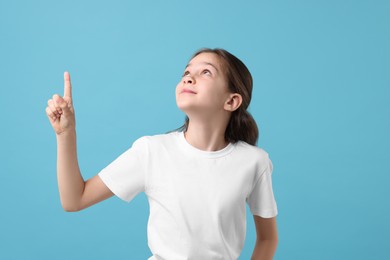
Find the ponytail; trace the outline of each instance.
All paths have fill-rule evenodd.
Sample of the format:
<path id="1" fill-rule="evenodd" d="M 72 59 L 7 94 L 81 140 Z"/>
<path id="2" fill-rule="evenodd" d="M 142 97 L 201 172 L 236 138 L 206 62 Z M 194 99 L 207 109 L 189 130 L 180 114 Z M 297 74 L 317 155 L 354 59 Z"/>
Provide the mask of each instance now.
<path id="1" fill-rule="evenodd" d="M 239 108 L 239 109 L 233 112 L 230 119 L 229 123 L 225 132 L 225 139 L 230 142 L 234 143 L 240 140 L 252 145 L 256 145 L 258 138 L 259 133 L 257 125 L 253 117 L 248 111 L 243 108 Z"/>

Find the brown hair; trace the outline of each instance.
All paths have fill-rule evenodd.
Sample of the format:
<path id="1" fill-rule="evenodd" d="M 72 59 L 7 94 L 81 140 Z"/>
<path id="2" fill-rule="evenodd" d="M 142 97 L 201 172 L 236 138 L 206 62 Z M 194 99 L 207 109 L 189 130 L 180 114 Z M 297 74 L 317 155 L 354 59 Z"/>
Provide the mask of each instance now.
<path id="1" fill-rule="evenodd" d="M 238 141 L 243 141 L 255 146 L 258 138 L 258 127 L 253 117 L 247 110 L 251 101 L 253 82 L 251 74 L 243 62 L 234 55 L 223 49 L 218 48 L 214 49 L 204 48 L 195 53 L 191 58 L 192 59 L 202 53 L 215 53 L 219 58 L 225 74 L 225 76 L 228 82 L 228 87 L 231 92 L 240 94 L 242 97 L 242 103 L 240 107 L 231 114 L 231 117 L 225 132 L 225 137 L 226 141 L 234 143 Z M 184 125 L 178 129 L 186 132 L 189 123 L 189 119 L 190 118 L 186 117 Z"/>

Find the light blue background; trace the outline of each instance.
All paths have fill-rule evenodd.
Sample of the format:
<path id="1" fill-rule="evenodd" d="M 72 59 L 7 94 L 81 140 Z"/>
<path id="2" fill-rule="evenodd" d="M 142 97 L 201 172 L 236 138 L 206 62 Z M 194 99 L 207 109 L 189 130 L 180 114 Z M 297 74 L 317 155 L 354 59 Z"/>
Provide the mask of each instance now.
<path id="1" fill-rule="evenodd" d="M 390 15 L 390 1 L 193 1 L 0 1 L 0 102 L 1 106 L 0 185 L 0 259 L 146 259 L 151 255 L 147 245 L 146 229 L 149 206 L 143 192 L 128 205 L 115 197 L 79 213 L 65 213 L 60 206 L 56 176 L 56 139 L 45 113 L 46 102 L 55 93 L 63 94 L 63 71 L 71 72 L 76 113 L 79 163 L 85 179 L 92 177 L 128 148 L 140 136 L 167 132 L 183 124 L 184 115 L 176 108 L 174 89 L 190 56 L 200 47 L 223 47 L 245 61 L 253 75 L 255 83 L 251 110 L 261 130 L 259 144 L 269 153 L 274 165 L 274 190 L 279 209 L 278 224 L 280 241 L 275 259 L 389 259 L 390 227 L 389 223 L 390 145 Z M 249 259 L 252 253 L 255 237 L 253 218 L 247 210 L 247 239 L 240 259 Z"/>

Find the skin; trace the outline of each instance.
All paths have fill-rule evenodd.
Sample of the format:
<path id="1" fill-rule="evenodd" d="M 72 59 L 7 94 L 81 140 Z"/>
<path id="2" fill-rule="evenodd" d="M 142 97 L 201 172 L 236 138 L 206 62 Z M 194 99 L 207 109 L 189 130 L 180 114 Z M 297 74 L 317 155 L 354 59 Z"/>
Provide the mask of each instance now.
<path id="1" fill-rule="evenodd" d="M 276 217 L 270 218 L 263 218 L 257 215 L 253 215 L 255 223 L 257 236 L 254 250 L 252 255 L 251 260 L 272 260 L 277 248 L 278 242 L 278 235 L 277 228 Z"/>
<path id="2" fill-rule="evenodd" d="M 61 202 L 63 209 L 71 212 L 81 210 L 99 202 L 114 195 L 101 180 L 98 174 L 85 182 L 80 171 L 77 156 L 75 122 L 75 113 L 72 100 L 72 87 L 69 72 L 64 72 L 64 93 L 63 97 L 57 94 L 53 95 L 52 99 L 48 99 L 48 105 L 46 111 L 49 121 L 55 132 L 57 141 L 57 176 Z"/>
<path id="3" fill-rule="evenodd" d="M 222 70 L 218 56 L 212 53 L 202 53 L 192 59 L 184 71 L 182 79 L 178 84 L 176 88 L 176 101 L 179 108 L 189 117 L 190 121 L 188 128 L 185 134 L 187 141 L 196 148 L 207 151 L 214 151 L 219 150 L 227 145 L 224 135 L 231 113 L 241 105 L 242 101 L 241 95 L 234 93 L 230 93 L 227 87 L 227 82 Z M 194 93 L 185 92 L 190 91 Z"/>
<path id="4" fill-rule="evenodd" d="M 189 117 L 190 121 L 185 137 L 190 144 L 199 149 L 206 151 L 216 151 L 224 148 L 228 144 L 224 138 L 224 134 L 232 112 L 239 108 L 242 102 L 242 97 L 236 93 L 230 93 L 227 87 L 227 82 L 218 58 L 214 53 L 202 53 L 192 59 L 186 68 L 182 78 L 176 88 L 176 101 L 179 108 Z M 75 113 L 72 100 L 72 87 L 69 72 L 64 72 L 64 96 L 54 94 L 52 98 L 48 100 L 46 111 L 49 121 L 56 135 L 57 143 L 57 174 L 61 203 L 64 210 L 70 212 L 79 211 L 109 198 L 114 195 L 97 175 L 84 182 L 79 166 L 77 155 L 75 122 Z M 276 218 L 263 218 L 254 215 L 257 237 L 253 254 L 251 259 L 256 260 L 272 259 L 276 249 L 278 239 L 277 237 Z"/>

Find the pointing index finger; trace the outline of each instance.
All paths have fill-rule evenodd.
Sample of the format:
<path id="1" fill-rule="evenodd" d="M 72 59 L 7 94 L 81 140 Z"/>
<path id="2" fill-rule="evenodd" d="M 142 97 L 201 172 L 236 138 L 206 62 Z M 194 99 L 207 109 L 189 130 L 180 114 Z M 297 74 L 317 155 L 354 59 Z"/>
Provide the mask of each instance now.
<path id="1" fill-rule="evenodd" d="M 71 83 L 70 76 L 69 72 L 65 71 L 64 74 L 64 97 L 70 97 L 71 99 L 72 95 L 72 88 Z"/>

